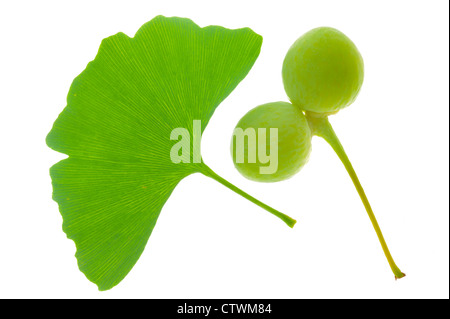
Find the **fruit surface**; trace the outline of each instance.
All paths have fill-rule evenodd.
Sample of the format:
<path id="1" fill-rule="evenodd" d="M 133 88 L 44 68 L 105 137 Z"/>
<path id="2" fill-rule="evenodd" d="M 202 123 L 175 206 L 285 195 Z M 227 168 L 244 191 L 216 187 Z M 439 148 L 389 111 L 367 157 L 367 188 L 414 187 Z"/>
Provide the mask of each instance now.
<path id="1" fill-rule="evenodd" d="M 249 111 L 238 123 L 236 127 L 232 142 L 232 155 L 235 166 L 240 173 L 247 178 L 255 181 L 264 182 L 274 182 L 284 180 L 296 174 L 307 161 L 311 150 L 311 132 L 304 114 L 298 107 L 286 102 L 274 102 L 261 105 Z M 238 147 L 236 131 L 239 127 L 243 132 L 249 128 L 254 130 L 257 142 L 262 139 L 266 141 L 266 154 L 271 154 L 273 160 L 274 152 L 277 152 L 277 168 L 275 172 L 270 174 L 262 174 L 260 168 L 269 166 L 269 163 L 264 163 L 258 155 L 259 154 L 258 143 L 249 143 L 247 136 L 244 140 L 244 149 L 239 150 Z M 277 128 L 277 149 L 274 149 L 274 141 L 269 139 L 274 137 L 269 128 Z M 237 152 L 242 151 L 244 159 L 242 163 L 237 162 Z M 249 162 L 249 152 L 256 154 L 256 161 L 253 163 Z M 265 129 L 265 136 L 261 134 L 259 129 Z"/>
<path id="2" fill-rule="evenodd" d="M 286 55 L 282 69 L 283 82 L 286 93 L 293 104 L 299 106 L 302 110 L 318 113 L 332 114 L 347 106 L 353 102 L 357 96 L 363 83 L 364 69 L 363 60 L 355 44 L 346 36 L 338 30 L 327 27 L 320 27 L 306 33 L 293 44 Z"/>

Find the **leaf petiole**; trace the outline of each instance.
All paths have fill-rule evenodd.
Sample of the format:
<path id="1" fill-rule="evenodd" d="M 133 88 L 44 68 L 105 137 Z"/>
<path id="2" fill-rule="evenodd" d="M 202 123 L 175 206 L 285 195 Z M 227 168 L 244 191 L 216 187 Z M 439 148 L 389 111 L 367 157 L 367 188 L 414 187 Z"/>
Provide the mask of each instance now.
<path id="1" fill-rule="evenodd" d="M 405 276 L 396 265 L 391 255 L 380 228 L 371 207 L 354 169 L 350 161 L 345 152 L 343 147 L 330 124 L 327 116 L 317 116 L 314 112 L 314 114 L 306 112 L 307 119 L 313 134 L 322 137 L 331 146 L 338 156 L 345 167 L 352 180 L 355 187 L 362 201 L 371 221 L 392 271 L 397 279 L 401 278 Z"/>
<path id="2" fill-rule="evenodd" d="M 293 228 L 296 222 L 296 220 L 263 203 L 250 195 L 229 182 L 220 176 L 210 169 L 207 165 L 203 164 L 202 167 L 201 173 L 217 181 L 223 185 L 257 205 L 271 213 L 279 218 L 286 223 L 289 227 Z"/>

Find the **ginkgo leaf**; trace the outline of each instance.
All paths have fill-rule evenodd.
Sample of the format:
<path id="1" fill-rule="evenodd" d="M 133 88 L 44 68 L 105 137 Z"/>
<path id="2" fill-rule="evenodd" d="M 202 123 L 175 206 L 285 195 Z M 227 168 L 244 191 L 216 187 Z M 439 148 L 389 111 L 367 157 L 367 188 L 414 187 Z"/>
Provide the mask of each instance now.
<path id="1" fill-rule="evenodd" d="M 214 179 L 279 217 L 292 227 L 296 221 L 260 202 L 214 173 L 192 149 L 177 162 L 171 158 L 171 150 L 176 142 L 171 137 L 173 130 L 178 128 L 195 139 L 199 139 L 215 109 L 232 91 L 247 74 L 259 55 L 262 38 L 248 28 L 232 30 L 217 26 L 201 28 L 188 19 L 158 16 L 141 27 L 133 39 L 121 32 L 103 40 L 96 57 L 72 83 L 67 99 L 67 105 L 55 122 L 47 138 L 48 147 L 70 156 L 50 168 L 54 200 L 58 203 L 63 219 L 63 230 L 76 244 L 79 269 L 102 290 L 107 290 L 118 284 L 132 268 L 143 251 L 163 206 L 180 180 L 193 173 L 199 172 Z"/>

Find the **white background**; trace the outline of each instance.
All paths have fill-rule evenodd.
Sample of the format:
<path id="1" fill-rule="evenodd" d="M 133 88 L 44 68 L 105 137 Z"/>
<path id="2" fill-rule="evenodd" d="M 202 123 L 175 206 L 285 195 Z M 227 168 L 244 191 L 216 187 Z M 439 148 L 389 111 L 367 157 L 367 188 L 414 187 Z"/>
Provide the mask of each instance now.
<path id="1" fill-rule="evenodd" d="M 449 84 L 448 1 L 234 1 L 55 1 L 3 2 L 0 6 L 0 274 L 0 298 L 449 298 Z M 77 269 L 74 245 L 61 230 L 62 219 L 51 197 L 50 166 L 64 157 L 46 147 L 45 137 L 57 116 L 63 109 L 71 82 L 95 56 L 101 39 L 121 31 L 132 37 L 140 26 L 158 14 L 190 18 L 201 26 L 214 24 L 232 28 L 249 27 L 264 37 L 261 54 L 247 77 L 218 108 L 204 134 L 202 149 L 204 160 L 219 174 L 256 197 L 299 221 L 293 230 L 267 212 L 210 179 L 198 174 L 188 177 L 179 184 L 164 208 L 143 255 L 126 278 L 111 291 L 101 292 Z M 286 182 L 263 184 L 248 181 L 235 170 L 229 154 L 229 142 L 234 125 L 247 111 L 259 104 L 286 99 L 281 80 L 281 65 L 288 48 L 303 33 L 317 26 L 332 26 L 345 33 L 356 43 L 365 61 L 365 81 L 357 102 L 330 119 L 359 175 L 397 264 L 408 275 L 403 280 L 395 281 L 361 202 L 344 168 L 330 147 L 320 138 L 313 138 L 313 151 L 309 162 L 300 173 Z"/>

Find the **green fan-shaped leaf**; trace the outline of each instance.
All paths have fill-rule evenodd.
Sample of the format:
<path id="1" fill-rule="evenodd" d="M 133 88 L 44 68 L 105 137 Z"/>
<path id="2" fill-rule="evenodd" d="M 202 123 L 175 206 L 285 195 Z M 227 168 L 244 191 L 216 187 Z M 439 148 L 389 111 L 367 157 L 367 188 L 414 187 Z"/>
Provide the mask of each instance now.
<path id="1" fill-rule="evenodd" d="M 63 217 L 63 231 L 76 243 L 78 264 L 81 271 L 102 290 L 110 289 L 121 281 L 136 263 L 144 248 L 164 204 L 179 181 L 190 174 L 199 172 L 209 176 L 276 215 L 292 227 L 295 221 L 258 201 L 218 176 L 201 161 L 196 160 L 192 151 L 186 163 L 173 163 L 169 153 L 175 142 L 169 138 L 173 128 L 185 128 L 192 136 L 200 133 L 194 129 L 193 120 L 201 120 L 201 133 L 217 107 L 248 73 L 259 54 L 262 38 L 248 28 L 231 30 L 216 26 L 201 28 L 188 19 L 158 16 L 141 27 L 133 39 L 121 32 L 103 40 L 96 57 L 72 83 L 67 99 L 67 105 L 56 121 L 47 138 L 48 146 L 69 156 L 51 168 L 53 195 Z"/>

